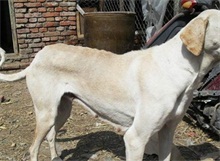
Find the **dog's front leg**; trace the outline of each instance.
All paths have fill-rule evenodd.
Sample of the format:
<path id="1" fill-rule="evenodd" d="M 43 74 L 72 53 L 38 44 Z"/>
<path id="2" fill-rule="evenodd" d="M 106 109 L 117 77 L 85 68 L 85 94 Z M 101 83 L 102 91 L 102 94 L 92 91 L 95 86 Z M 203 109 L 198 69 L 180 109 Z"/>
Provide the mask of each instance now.
<path id="1" fill-rule="evenodd" d="M 162 161 L 171 161 L 171 153 L 173 146 L 173 138 L 175 130 L 177 124 L 174 123 L 174 122 L 170 122 L 166 124 L 165 124 L 158 133 L 159 135 L 159 160 Z"/>
<path id="2" fill-rule="evenodd" d="M 135 129 L 135 127 L 131 126 L 125 134 L 124 136 L 124 140 L 126 148 L 126 161 L 142 161 L 143 159 L 144 152 L 146 143 L 145 139 L 143 139 L 143 137 L 141 133 Z"/>
<path id="3" fill-rule="evenodd" d="M 56 128 L 56 126 L 53 126 L 47 135 L 47 137 L 46 137 L 49 144 L 50 149 L 51 153 L 51 160 L 54 161 L 62 161 L 57 152 L 56 145 L 56 141 L 55 143 L 57 131 Z"/>
<path id="4" fill-rule="evenodd" d="M 146 111 L 146 108 L 141 108 L 146 106 L 142 106 L 137 108 L 138 109 L 135 115 L 135 118 L 132 125 L 127 131 L 124 136 L 124 138 L 126 149 L 126 161 L 142 161 L 145 149 L 145 147 L 150 138 L 152 134 L 154 134 L 156 129 L 158 128 L 157 123 L 158 118 L 156 118 L 157 114 L 156 116 L 152 116 L 152 114 L 148 111 Z"/>

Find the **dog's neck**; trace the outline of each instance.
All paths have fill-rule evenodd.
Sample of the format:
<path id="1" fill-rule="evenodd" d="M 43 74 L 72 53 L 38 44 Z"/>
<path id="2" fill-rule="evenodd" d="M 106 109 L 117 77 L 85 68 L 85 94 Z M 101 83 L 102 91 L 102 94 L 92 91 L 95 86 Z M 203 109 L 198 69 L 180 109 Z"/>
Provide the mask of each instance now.
<path id="1" fill-rule="evenodd" d="M 191 66 L 193 70 L 193 72 L 199 73 L 201 77 L 205 75 L 207 72 L 211 70 L 216 63 L 217 62 L 215 58 L 210 53 L 206 53 L 204 49 L 199 56 L 196 56 L 194 55 L 189 51 L 188 50 L 182 42 L 179 36 L 179 34 L 169 41 L 169 43 L 174 44 L 175 44 L 173 48 L 170 50 L 172 50 L 172 54 L 177 56 L 173 58 L 176 58 L 176 62 L 180 63 L 184 63 L 184 61 L 188 61 Z M 183 51 L 178 53 L 182 53 L 183 54 L 178 56 L 177 54 L 176 54 L 178 49 L 180 49 Z M 179 59 L 179 57 L 184 57 L 184 59 Z M 185 60 L 181 62 L 180 62 L 181 60 Z M 177 42 L 181 42 L 182 43 L 177 43 Z M 168 44 L 169 47 L 170 44 Z M 164 45 L 166 45 L 165 43 Z"/>
<path id="2" fill-rule="evenodd" d="M 154 52 L 153 57 L 160 62 L 160 66 L 162 67 L 165 65 L 175 66 L 177 68 L 190 72 L 191 74 L 198 73 L 200 70 L 200 65 L 202 60 L 202 56 L 195 56 L 186 49 L 179 37 L 180 36 L 175 36 L 175 37 L 171 39 L 165 43 L 157 47 L 152 49 Z"/>
<path id="3" fill-rule="evenodd" d="M 217 61 L 214 56 L 210 53 L 206 53 L 204 49 L 203 50 L 200 54 L 199 56 L 195 56 L 189 51 L 188 50 L 183 43 L 179 43 L 182 45 L 182 50 L 184 50 L 185 51 L 181 53 L 183 53 L 186 55 L 182 55 L 190 62 L 191 65 L 195 65 L 196 63 L 196 66 L 193 66 L 194 70 L 194 71 L 196 74 L 195 81 L 194 79 L 194 84 L 199 84 L 207 73 L 214 67 L 217 62 Z M 174 38 L 182 42 L 179 37 Z"/>
<path id="4" fill-rule="evenodd" d="M 212 56 L 211 54 L 206 54 L 208 53 L 203 52 L 198 56 L 193 55 L 190 51 L 188 51 L 182 42 L 178 35 L 172 39 L 165 43 L 155 48 L 152 48 L 153 52 L 152 56 L 157 63 L 158 61 L 158 66 L 166 72 L 167 69 L 171 72 L 170 77 L 176 78 L 176 83 L 180 82 L 184 78 L 186 82 L 188 78 L 188 80 L 190 80 L 191 81 L 185 84 L 198 84 L 203 78 L 208 71 L 213 67 L 215 60 Z M 175 65 L 175 69 L 171 69 L 174 67 Z M 192 87 L 196 88 L 195 86 Z M 171 74 L 174 73 L 176 74 Z"/>

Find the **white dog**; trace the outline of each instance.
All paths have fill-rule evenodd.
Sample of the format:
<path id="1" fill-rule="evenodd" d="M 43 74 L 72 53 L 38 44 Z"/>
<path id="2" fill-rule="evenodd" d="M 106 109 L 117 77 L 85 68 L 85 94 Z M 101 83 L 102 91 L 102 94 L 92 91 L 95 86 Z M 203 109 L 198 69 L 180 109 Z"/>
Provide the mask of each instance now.
<path id="1" fill-rule="evenodd" d="M 220 11 L 214 10 L 209 10 L 202 13 L 178 33 L 174 38 L 163 44 L 146 50 L 134 51 L 121 55 L 117 55 L 110 52 L 88 48 L 59 44 L 47 46 L 38 53 L 29 67 L 19 73 L 8 75 L 0 74 L 0 81 L 15 81 L 26 77 L 27 85 L 33 100 L 36 114 L 36 130 L 34 140 L 30 150 L 30 155 L 31 161 L 37 161 L 39 148 L 43 139 L 47 137 L 51 151 L 51 156 L 52 160 L 61 160 L 58 155 L 56 150 L 55 143 L 56 133 L 66 121 L 69 116 L 72 104 L 72 98 L 80 100 L 91 112 L 114 125 L 120 130 L 125 132 L 124 139 L 126 147 L 126 161 L 142 161 L 145 150 L 149 150 L 149 153 L 158 153 L 160 161 L 170 161 L 171 157 L 172 145 L 174 132 L 177 125 L 184 115 L 192 99 L 192 94 L 205 74 L 220 60 Z M 153 139 L 158 138 L 158 148 L 156 144 Z M 4 58 L 3 51 L 1 54 Z"/>

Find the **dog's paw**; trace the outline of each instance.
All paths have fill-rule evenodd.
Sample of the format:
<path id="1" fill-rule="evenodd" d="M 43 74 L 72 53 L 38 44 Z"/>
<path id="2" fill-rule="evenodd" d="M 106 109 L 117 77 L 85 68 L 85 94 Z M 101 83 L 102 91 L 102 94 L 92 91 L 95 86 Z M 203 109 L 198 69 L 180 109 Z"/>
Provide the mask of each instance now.
<path id="1" fill-rule="evenodd" d="M 59 157 L 57 157 L 52 160 L 53 161 L 61 161 L 63 160 Z"/>

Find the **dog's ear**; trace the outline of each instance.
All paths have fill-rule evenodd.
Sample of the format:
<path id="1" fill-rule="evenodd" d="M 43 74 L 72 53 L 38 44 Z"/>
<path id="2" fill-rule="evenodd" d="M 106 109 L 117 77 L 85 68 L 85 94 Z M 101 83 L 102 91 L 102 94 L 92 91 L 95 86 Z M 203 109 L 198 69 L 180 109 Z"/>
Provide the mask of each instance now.
<path id="1" fill-rule="evenodd" d="M 196 56 L 200 55 L 200 54 L 202 50 L 203 49 L 205 36 L 208 20 L 205 20 L 201 18 L 197 18 L 192 21 L 185 27 L 180 35 L 180 37 L 183 43 L 190 52 Z"/>

